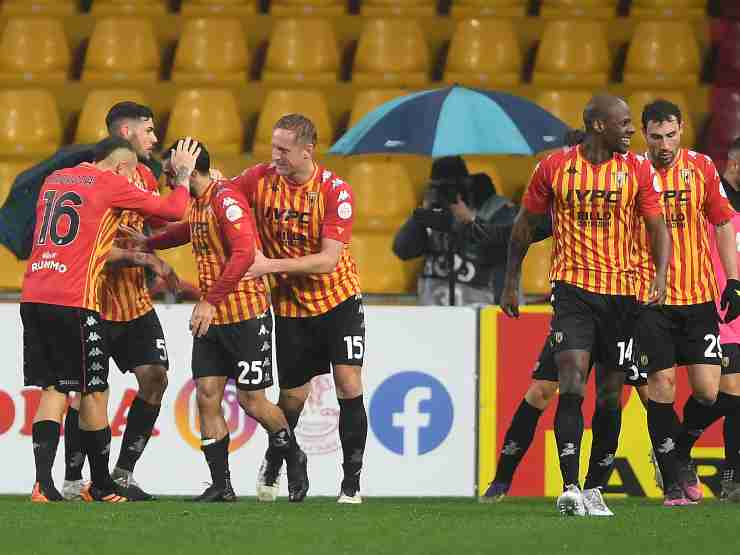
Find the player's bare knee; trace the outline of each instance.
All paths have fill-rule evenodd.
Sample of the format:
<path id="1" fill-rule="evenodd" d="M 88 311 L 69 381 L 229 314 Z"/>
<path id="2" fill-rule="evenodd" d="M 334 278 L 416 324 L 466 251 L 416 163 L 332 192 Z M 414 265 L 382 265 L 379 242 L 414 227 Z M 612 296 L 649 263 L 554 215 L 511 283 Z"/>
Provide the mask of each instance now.
<path id="1" fill-rule="evenodd" d="M 649 398 L 657 402 L 668 403 L 675 401 L 675 376 L 671 371 L 663 370 L 651 374 L 648 378 L 648 392 Z"/>
<path id="2" fill-rule="evenodd" d="M 336 391 L 338 398 L 349 399 L 355 398 L 363 394 L 363 389 L 361 371 L 361 366 L 340 365 L 335 368 L 334 373 L 334 379 Z"/>
<path id="3" fill-rule="evenodd" d="M 692 396 L 699 404 L 706 406 L 712 406 L 716 402 L 717 398 L 718 392 L 715 388 L 708 387 L 706 388 L 698 388 L 693 391 Z"/>
<path id="4" fill-rule="evenodd" d="M 163 367 L 158 365 L 147 365 L 136 369 L 135 372 L 139 385 L 139 396 L 149 404 L 160 405 L 168 384 L 167 370 Z"/>
<path id="5" fill-rule="evenodd" d="M 249 415 L 254 418 L 259 419 L 259 418 L 265 410 L 269 408 L 266 404 L 272 404 L 267 399 L 264 390 L 251 391 L 239 390 L 238 395 L 238 400 L 240 405 L 245 411 Z"/>
<path id="6" fill-rule="evenodd" d="M 309 393 L 309 389 L 305 386 L 300 386 L 302 387 L 287 389 L 283 389 L 280 391 L 279 404 L 284 410 L 301 412 Z"/>
<path id="7" fill-rule="evenodd" d="M 558 384 L 554 382 L 542 380 L 534 380 L 525 394 L 525 399 L 527 403 L 540 410 L 544 410 L 548 405 L 557 392 L 558 388 Z"/>
<path id="8" fill-rule="evenodd" d="M 559 384 L 560 394 L 575 394 L 583 396 L 585 392 L 585 383 L 587 374 L 587 370 L 573 366 L 559 369 Z"/>

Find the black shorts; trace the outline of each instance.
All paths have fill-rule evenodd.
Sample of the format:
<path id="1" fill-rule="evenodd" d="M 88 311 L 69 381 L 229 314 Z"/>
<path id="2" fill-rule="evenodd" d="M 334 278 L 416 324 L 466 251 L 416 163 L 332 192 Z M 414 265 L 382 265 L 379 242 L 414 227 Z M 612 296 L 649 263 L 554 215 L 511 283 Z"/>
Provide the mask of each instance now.
<path id="1" fill-rule="evenodd" d="M 331 365 L 351 365 L 362 366 L 365 352 L 365 332 L 364 311 L 361 294 L 348 299 L 329 311 L 318 316 L 299 318 L 276 317 L 276 342 L 279 382 L 281 389 L 289 389 L 301 386 L 309 382 L 313 377 L 330 372 Z"/>
<path id="2" fill-rule="evenodd" d="M 251 391 L 265 389 L 273 385 L 272 358 L 272 320 L 271 313 L 268 309 L 262 316 L 231 324 L 211 325 L 205 336 L 194 339 L 192 353 L 192 374 L 194 379 L 211 376 L 233 378 L 238 389 Z"/>
<path id="3" fill-rule="evenodd" d="M 680 306 L 673 305 L 653 306 L 642 306 L 639 311 L 635 335 L 635 345 L 636 349 L 635 360 L 641 372 L 651 373 L 676 366 L 698 364 L 721 365 L 722 355 L 719 340 L 719 319 L 714 302 L 708 302 L 694 305 Z"/>
<path id="4" fill-rule="evenodd" d="M 61 392 L 94 392 L 105 391 L 108 387 L 108 353 L 101 318 L 97 312 L 78 308 L 36 303 L 21 303 L 20 310 L 23 326 L 23 358 L 24 382 L 26 386 L 52 387 Z"/>
<path id="5" fill-rule="evenodd" d="M 128 322 L 104 321 L 109 351 L 118 368 L 124 373 L 128 372 L 140 366 L 149 365 L 158 365 L 168 369 L 169 365 L 168 355 L 163 331 L 158 317 L 154 309 L 137 318 Z"/>
<path id="6" fill-rule="evenodd" d="M 722 375 L 728 375 L 738 373 L 740 373 L 740 344 L 735 343 L 721 344 L 722 352 Z"/>
<path id="7" fill-rule="evenodd" d="M 558 280 L 553 287 L 552 303 L 554 311 L 549 339 L 554 353 L 570 350 L 582 350 L 590 352 L 594 363 L 600 363 L 607 368 L 615 368 L 624 367 L 619 355 L 618 344 L 632 337 L 634 320 L 637 304 L 633 296 L 597 294 Z"/>

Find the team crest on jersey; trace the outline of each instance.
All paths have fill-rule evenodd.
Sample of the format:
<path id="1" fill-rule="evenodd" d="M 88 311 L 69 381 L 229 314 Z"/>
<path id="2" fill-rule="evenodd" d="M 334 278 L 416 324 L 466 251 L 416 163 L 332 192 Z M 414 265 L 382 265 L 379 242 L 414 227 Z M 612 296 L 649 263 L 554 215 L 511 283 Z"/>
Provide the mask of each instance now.
<path id="1" fill-rule="evenodd" d="M 627 183 L 628 173 L 624 171 L 618 171 L 614 173 L 614 180 L 617 187 L 624 187 Z"/>
<path id="2" fill-rule="evenodd" d="M 649 360 L 647 356 L 648 355 L 642 354 L 640 358 L 640 365 L 643 367 L 647 367 Z"/>
<path id="3" fill-rule="evenodd" d="M 306 193 L 306 194 L 309 204 L 313 205 L 316 201 L 318 197 L 318 192 L 313 191 Z"/>
<path id="4" fill-rule="evenodd" d="M 683 182 L 687 184 L 690 183 L 693 174 L 693 170 L 689 168 L 684 168 L 680 170 L 680 177 Z"/>

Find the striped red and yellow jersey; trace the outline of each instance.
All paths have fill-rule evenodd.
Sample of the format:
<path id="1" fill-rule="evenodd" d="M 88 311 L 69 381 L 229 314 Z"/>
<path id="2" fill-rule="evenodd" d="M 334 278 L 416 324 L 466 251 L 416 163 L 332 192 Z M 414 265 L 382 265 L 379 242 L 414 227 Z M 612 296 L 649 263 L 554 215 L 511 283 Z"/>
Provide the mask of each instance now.
<path id="1" fill-rule="evenodd" d="M 166 231 L 149 239 L 147 245 L 154 249 L 170 248 L 191 242 L 198 268 L 200 295 L 217 309 L 213 324 L 230 324 L 254 318 L 263 314 L 269 309 L 270 303 L 265 278 L 245 279 L 244 275 L 253 262 L 258 244 L 258 237 L 248 204 L 241 192 L 230 187 L 227 182 L 213 182 L 205 192 L 191 203 L 188 220 L 168 227 Z"/>
<path id="2" fill-rule="evenodd" d="M 253 210 L 264 253 L 269 258 L 296 258 L 321 252 L 322 238 L 344 242 L 344 248 L 335 269 L 327 274 L 273 274 L 272 303 L 276 314 L 285 317 L 309 317 L 325 313 L 349 298 L 360 293 L 360 282 L 356 264 L 348 249 L 351 238 L 354 207 L 352 190 L 348 184 L 329 170 L 317 165 L 312 176 L 305 184 L 295 184 L 282 177 L 269 164 L 260 164 L 246 170 L 243 174 L 231 180 L 230 185 L 243 191 Z"/>
<path id="3" fill-rule="evenodd" d="M 181 186 L 165 199 L 136 187 L 126 178 L 87 163 L 76 166 L 54 172 L 45 181 L 41 188 L 36 208 L 36 222 L 32 250 L 25 273 L 21 301 L 98 310 L 100 310 L 99 291 L 99 278 L 111 249 L 118 226 L 121 210 L 129 209 L 175 221 L 183 217 L 189 197 L 187 189 Z"/>
<path id="4" fill-rule="evenodd" d="M 707 231 L 708 224 L 714 225 L 731 220 L 735 213 L 730 204 L 722 187 L 719 175 L 711 159 L 707 156 L 682 148 L 678 153 L 674 162 L 670 167 L 656 170 L 661 185 L 665 219 L 672 237 L 673 248 L 667 275 L 667 294 L 665 305 L 691 305 L 713 301 L 719 294 L 710 254 L 709 235 Z M 652 259 L 646 247 L 649 242 L 643 225 L 635 249 L 635 267 L 646 275 L 654 270 Z M 646 301 L 648 291 L 644 288 L 636 293 L 638 300 Z"/>
<path id="5" fill-rule="evenodd" d="M 612 158 L 600 164 L 592 164 L 583 157 L 581 145 L 560 150 L 538 163 L 523 199 L 523 206 L 532 213 L 543 214 L 549 210 L 552 216 L 554 241 L 550 274 L 550 281 L 563 281 L 594 293 L 616 295 L 632 295 L 634 284 L 632 249 L 638 216 L 661 215 L 657 179 L 649 160 L 631 153 L 614 154 Z"/>
<path id="6" fill-rule="evenodd" d="M 101 274 L 100 289 L 101 316 L 104 320 L 120 322 L 125 322 L 133 320 L 142 316 L 154 308 L 147 288 L 144 269 L 140 267 L 120 267 L 114 268 L 106 267 Z M 149 168 L 143 164 L 138 164 L 136 178 L 133 183 L 141 189 L 158 195 L 158 184 L 156 179 Z M 145 218 L 135 211 L 122 211 L 120 224 L 131 227 L 143 233 Z"/>

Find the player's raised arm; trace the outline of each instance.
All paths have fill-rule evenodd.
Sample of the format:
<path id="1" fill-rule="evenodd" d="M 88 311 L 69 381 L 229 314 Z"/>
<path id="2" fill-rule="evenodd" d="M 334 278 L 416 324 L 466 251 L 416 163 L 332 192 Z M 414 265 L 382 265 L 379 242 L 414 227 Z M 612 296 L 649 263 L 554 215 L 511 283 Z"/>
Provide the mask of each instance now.
<path id="1" fill-rule="evenodd" d="M 172 151 L 170 163 L 174 174 L 173 180 L 176 186 L 172 194 L 165 198 L 147 191 L 143 191 L 129 182 L 123 183 L 117 180 L 116 185 L 111 187 L 111 202 L 114 207 L 133 210 L 149 216 L 158 216 L 166 220 L 175 221 L 181 220 L 185 213 L 190 195 L 189 190 L 189 179 L 195 167 L 195 163 L 201 150 L 197 142 L 189 138 L 178 142 L 176 149 Z"/>
<path id="2" fill-rule="evenodd" d="M 551 206 L 553 195 L 551 177 L 549 169 L 549 158 L 538 164 L 535 169 L 526 192 L 522 201 L 522 205 L 512 228 L 508 249 L 507 263 L 503 289 L 500 303 L 503 311 L 510 317 L 519 317 L 519 289 L 522 263 L 530 244 L 534 241 L 536 229 L 540 226 Z"/>

